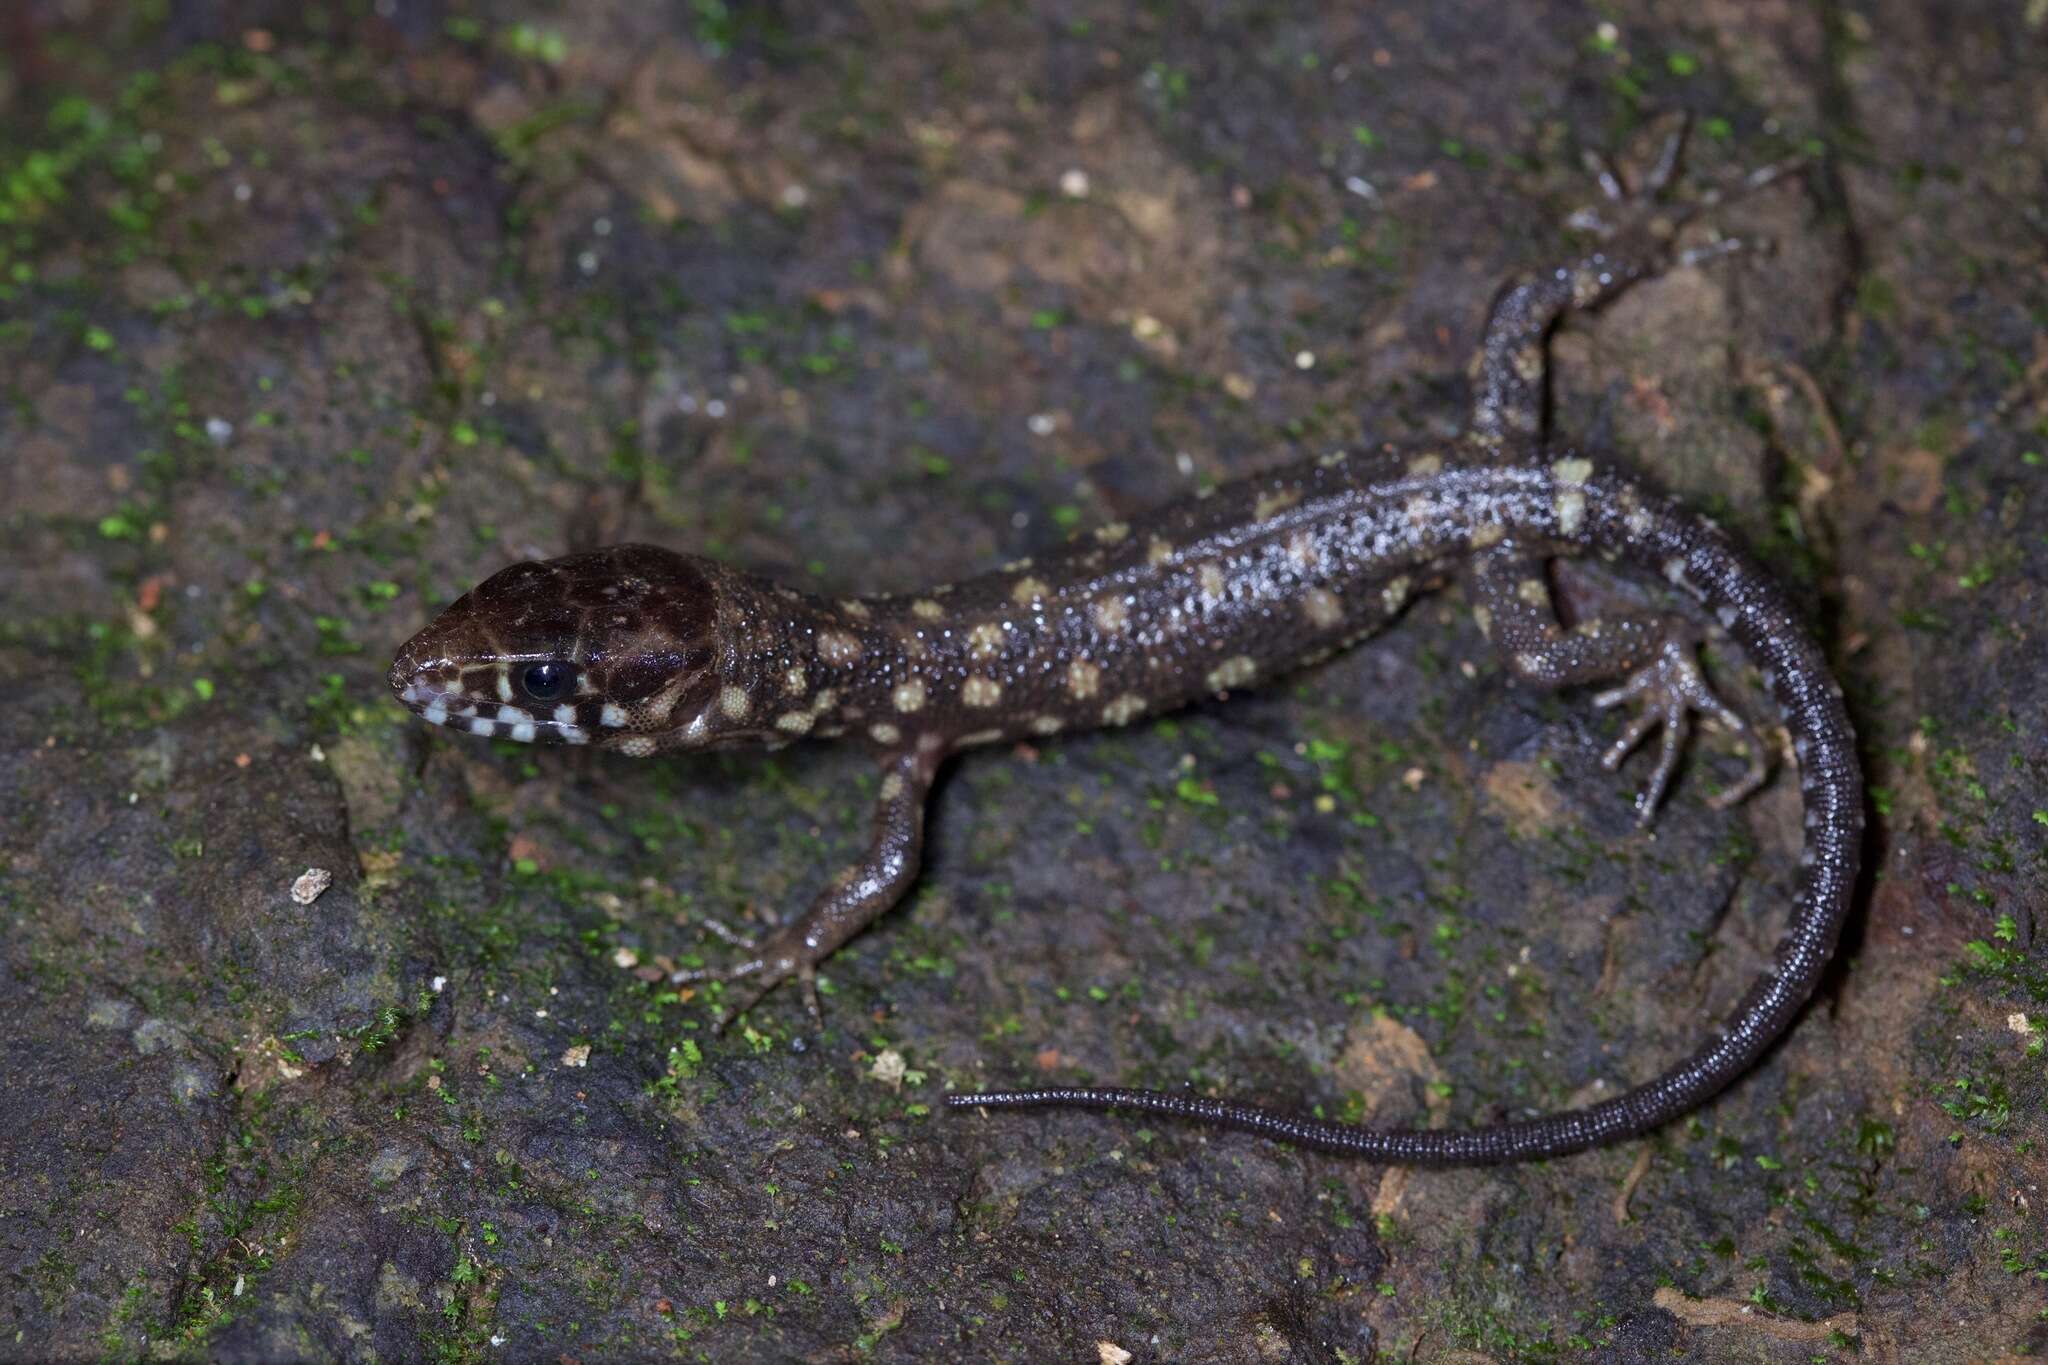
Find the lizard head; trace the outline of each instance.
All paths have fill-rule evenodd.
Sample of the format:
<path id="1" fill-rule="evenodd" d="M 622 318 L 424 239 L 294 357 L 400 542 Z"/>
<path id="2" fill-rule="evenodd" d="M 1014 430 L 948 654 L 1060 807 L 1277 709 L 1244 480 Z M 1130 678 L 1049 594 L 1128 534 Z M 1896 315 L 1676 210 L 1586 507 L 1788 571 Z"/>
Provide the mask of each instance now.
<path id="1" fill-rule="evenodd" d="M 737 738 L 720 711 L 718 621 L 721 566 L 650 546 L 628 545 L 543 561 L 524 561 L 502 569 L 456 600 L 398 651 L 387 678 L 398 700 L 422 719 L 478 736 L 605 747 L 638 756 L 675 748 L 697 748 Z"/>

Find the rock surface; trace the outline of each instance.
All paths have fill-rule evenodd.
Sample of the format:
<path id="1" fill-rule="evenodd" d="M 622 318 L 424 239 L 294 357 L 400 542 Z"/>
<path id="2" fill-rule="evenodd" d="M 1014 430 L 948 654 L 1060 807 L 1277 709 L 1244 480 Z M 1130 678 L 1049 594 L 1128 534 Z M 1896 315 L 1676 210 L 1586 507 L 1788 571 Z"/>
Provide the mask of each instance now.
<path id="1" fill-rule="evenodd" d="M 0 22 L 0 714 L 0 1356 L 408 1359 L 1967 1360 L 2044 1350 L 2041 1126 L 2048 982 L 2031 907 L 2048 903 L 2048 284 L 2041 6 L 1505 6 L 1043 5 L 122 5 L 31 0 Z M 1867 888 L 1830 984 L 1788 1040 L 1725 1098 L 1653 1140 L 1537 1167 L 1426 1174 L 1343 1162 L 1246 1138 L 1083 1115 L 948 1118 L 944 1091 L 1034 1078 L 1195 1085 L 1384 1122 L 1474 1122 L 1592 1099 L 1657 1070 L 1738 997 L 1778 935 L 1799 825 L 1792 782 L 1718 815 L 1699 798 L 1731 760 L 1703 742 L 1652 839 L 1594 761 L 1614 722 L 1506 679 L 1454 594 L 1422 602 L 1386 637 L 1283 686 L 1121 733 L 966 758 L 943 785 L 921 890 L 833 961 L 825 1031 L 778 997 L 725 1038 L 662 968 L 717 958 L 699 922 L 792 911 L 861 838 L 871 775 L 832 747 L 648 763 L 468 743 L 411 724 L 381 691 L 390 651 L 441 604 L 505 560 L 632 537 L 701 550 L 832 590 L 891 590 L 965 574 L 1297 450 L 1454 430 L 1476 327 L 1499 280 L 1562 253 L 1588 149 L 1642 162 L 1677 108 L 1696 111 L 1702 176 L 1808 150 L 1816 169 L 1719 217 L 1777 249 L 1666 277 L 1558 336 L 1557 424 L 1726 518 L 1803 597 L 1849 692 L 1873 786 Z"/>

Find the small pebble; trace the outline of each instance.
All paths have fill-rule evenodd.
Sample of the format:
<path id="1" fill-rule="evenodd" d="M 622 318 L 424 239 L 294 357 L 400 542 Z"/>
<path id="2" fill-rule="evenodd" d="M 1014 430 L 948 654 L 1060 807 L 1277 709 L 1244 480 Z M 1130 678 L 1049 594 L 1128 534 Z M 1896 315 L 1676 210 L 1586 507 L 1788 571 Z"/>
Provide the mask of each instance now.
<path id="1" fill-rule="evenodd" d="M 870 1069 L 870 1077 L 893 1088 L 900 1087 L 904 1080 L 907 1069 L 906 1061 L 900 1052 L 894 1049 L 884 1049 L 875 1058 Z"/>

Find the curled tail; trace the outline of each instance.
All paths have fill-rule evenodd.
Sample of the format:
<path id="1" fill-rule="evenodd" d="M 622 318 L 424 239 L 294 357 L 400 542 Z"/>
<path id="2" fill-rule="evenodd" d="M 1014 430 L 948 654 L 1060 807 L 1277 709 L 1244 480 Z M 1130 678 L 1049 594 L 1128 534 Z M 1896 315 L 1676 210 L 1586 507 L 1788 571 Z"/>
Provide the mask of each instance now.
<path id="1" fill-rule="evenodd" d="M 1477 1165 L 1550 1158 L 1642 1135 L 1699 1106 L 1744 1073 L 1792 1022 L 1826 968 L 1845 920 L 1858 871 L 1863 815 L 1863 788 L 1854 737 L 1839 688 L 1784 590 L 1715 526 L 1607 471 L 1564 483 L 1553 471 L 1503 468 L 1461 472 L 1430 483 L 1388 486 L 1389 500 L 1411 497 L 1419 490 L 1467 513 L 1475 510 L 1540 538 L 1619 553 L 1696 596 L 1742 646 L 1759 671 L 1793 740 L 1804 807 L 1804 846 L 1789 930 L 1775 950 L 1773 963 L 1714 1035 L 1691 1055 L 1649 1082 L 1588 1107 L 1493 1125 L 1460 1129 L 1375 1129 L 1267 1109 L 1240 1101 L 1145 1089 L 1065 1088 L 950 1094 L 948 1108 L 1014 1109 L 1048 1107 L 1127 1110 L 1248 1131 L 1309 1148 L 1416 1166 Z"/>

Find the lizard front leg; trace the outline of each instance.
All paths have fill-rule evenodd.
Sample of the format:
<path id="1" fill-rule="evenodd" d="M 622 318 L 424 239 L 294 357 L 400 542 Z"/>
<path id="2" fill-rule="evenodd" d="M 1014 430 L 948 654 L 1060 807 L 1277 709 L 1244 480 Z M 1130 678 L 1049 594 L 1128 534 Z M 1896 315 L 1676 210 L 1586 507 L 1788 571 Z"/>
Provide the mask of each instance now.
<path id="1" fill-rule="evenodd" d="M 714 921 L 704 921 L 711 932 L 744 951 L 742 960 L 715 968 L 688 969 L 671 974 L 675 983 L 702 981 L 746 982 L 739 996 L 726 1004 L 715 1027 L 720 1031 L 781 983 L 794 977 L 802 989 L 806 1005 L 814 1020 L 822 1017 L 816 989 L 816 966 L 902 898 L 916 879 L 921 860 L 925 809 L 939 755 L 920 749 L 892 754 L 884 761 L 869 845 L 860 859 L 837 875 L 802 914 L 757 941 L 744 938 Z"/>

